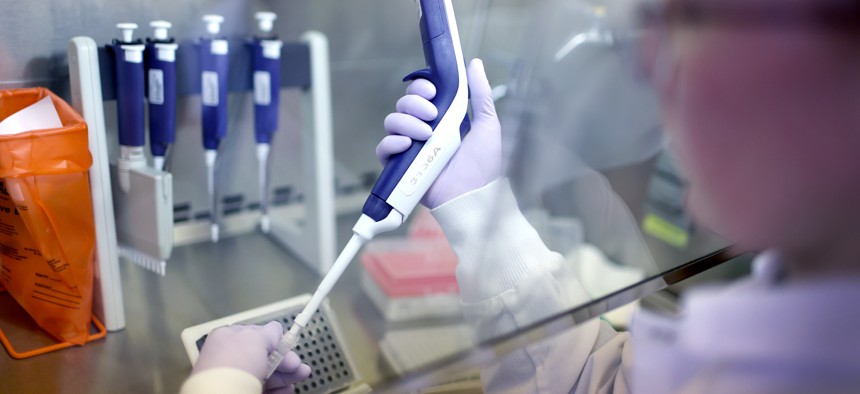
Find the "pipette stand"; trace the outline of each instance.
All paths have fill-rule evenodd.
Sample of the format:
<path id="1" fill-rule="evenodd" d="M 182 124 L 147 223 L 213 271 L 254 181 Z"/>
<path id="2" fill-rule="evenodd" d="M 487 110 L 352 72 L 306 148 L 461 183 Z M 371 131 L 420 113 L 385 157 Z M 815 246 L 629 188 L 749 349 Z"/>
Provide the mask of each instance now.
<path id="1" fill-rule="evenodd" d="M 314 271 L 322 274 L 326 272 L 335 259 L 336 210 L 332 120 L 332 105 L 328 41 L 324 33 L 309 31 L 302 35 L 299 42 L 286 42 L 282 48 L 281 89 L 300 89 L 302 102 L 301 155 L 295 162 L 301 165 L 300 183 L 302 190 L 302 202 L 279 206 L 270 206 L 269 213 L 271 222 L 268 235 L 295 255 L 301 261 Z M 250 50 L 240 42 L 231 42 L 231 79 L 238 81 L 230 86 L 231 92 L 252 93 L 250 59 Z M 260 215 L 258 211 L 245 211 L 237 214 L 223 215 L 219 221 L 222 238 L 259 231 Z M 174 224 L 174 238 L 176 245 L 181 245 L 209 241 L 209 221 L 192 220 Z M 178 62 L 194 60 L 184 54 L 180 46 Z M 356 206 L 350 200 L 344 205 Z"/>
<path id="2" fill-rule="evenodd" d="M 303 34 L 299 42 L 286 42 L 282 48 L 281 89 L 300 89 L 302 103 L 301 158 L 296 158 L 302 169 L 300 179 L 302 190 L 302 202 L 279 206 L 270 206 L 270 237 L 291 252 L 312 270 L 321 274 L 327 271 L 335 257 L 336 216 L 331 93 L 328 41 L 324 33 L 309 31 Z M 231 42 L 231 81 L 230 92 L 252 93 L 249 47 L 241 42 Z M 260 212 L 247 210 L 237 214 L 223 215 L 219 221 L 222 238 L 259 231 Z M 176 245 L 181 245 L 209 241 L 209 221 L 192 220 L 174 224 L 174 238 Z M 184 54 L 180 46 L 178 62 L 194 60 Z"/>
<path id="3" fill-rule="evenodd" d="M 90 37 L 74 37 L 68 45 L 68 54 L 73 108 L 85 118 L 88 126 L 89 147 L 94 160 L 89 175 L 95 220 L 96 242 L 95 260 L 96 270 L 94 287 L 93 308 L 94 312 L 110 332 L 125 329 L 125 319 L 119 268 L 119 255 L 114 216 L 114 208 L 107 150 L 107 142 L 104 118 L 97 45 Z"/>
<path id="4" fill-rule="evenodd" d="M 322 33 L 311 31 L 302 35 L 301 41 L 309 46 L 310 85 L 303 90 L 302 99 L 303 112 L 302 139 L 302 181 L 305 186 L 304 215 L 294 210 L 276 209 L 271 212 L 272 222 L 270 234 L 275 240 L 296 254 L 305 264 L 321 275 L 328 271 L 335 258 L 336 248 L 335 237 L 336 233 L 334 167 L 331 95 L 328 42 Z"/>
<path id="5" fill-rule="evenodd" d="M 270 207 L 271 228 L 269 236 L 294 254 L 314 271 L 323 274 L 335 260 L 336 211 L 340 205 L 348 205 L 347 211 L 361 205 L 347 198 L 346 204 L 336 204 L 332 122 L 332 104 L 328 44 L 327 38 L 321 32 L 309 31 L 301 36 L 300 42 L 284 43 L 281 89 L 297 88 L 302 94 L 301 158 L 296 158 L 301 165 L 300 183 L 302 194 L 301 202 Z M 130 171 L 131 193 L 125 193 L 116 185 L 113 195 L 117 227 L 116 231 L 120 244 L 156 257 L 168 257 L 173 246 L 209 241 L 209 220 L 189 220 L 175 223 L 171 174 L 149 168 Z M 177 95 L 181 98 L 200 94 L 197 52 L 194 42 L 182 42 L 177 53 Z M 230 93 L 249 93 L 253 91 L 250 63 L 250 50 L 241 39 L 230 39 Z M 100 88 L 83 92 L 86 101 L 101 102 L 115 99 L 114 74 L 111 57 L 103 46 L 95 51 L 96 72 L 100 77 Z M 220 222 L 222 238 L 259 231 L 259 212 L 245 211 L 238 214 L 222 215 Z M 87 119 L 88 123 L 99 121 L 104 125 L 104 114 L 101 108 L 97 119 Z M 91 91 L 100 90 L 100 97 L 96 97 Z"/>

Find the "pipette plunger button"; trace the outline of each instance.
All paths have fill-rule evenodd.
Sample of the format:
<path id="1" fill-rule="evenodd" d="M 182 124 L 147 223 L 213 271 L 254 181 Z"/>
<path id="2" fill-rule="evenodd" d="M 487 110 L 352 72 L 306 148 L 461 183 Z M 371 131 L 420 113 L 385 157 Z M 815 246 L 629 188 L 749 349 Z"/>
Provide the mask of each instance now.
<path id="1" fill-rule="evenodd" d="M 206 23 L 207 31 L 208 33 L 214 35 L 219 33 L 220 31 L 221 24 L 224 20 L 223 16 L 214 14 L 208 14 L 203 16 L 202 20 Z"/>
<path id="2" fill-rule="evenodd" d="M 119 23 L 115 26 L 122 31 L 122 38 L 123 42 L 128 43 L 132 42 L 134 30 L 138 28 L 138 25 L 134 23 Z"/>

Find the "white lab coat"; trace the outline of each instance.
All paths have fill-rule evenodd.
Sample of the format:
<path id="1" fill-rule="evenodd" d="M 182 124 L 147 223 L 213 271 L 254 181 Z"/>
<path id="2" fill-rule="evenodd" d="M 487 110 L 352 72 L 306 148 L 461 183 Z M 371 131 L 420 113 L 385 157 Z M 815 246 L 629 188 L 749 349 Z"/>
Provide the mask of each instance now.
<path id="1" fill-rule="evenodd" d="M 805 283 L 780 283 L 778 258 L 773 253 L 758 257 L 754 277 L 732 285 L 695 291 L 685 296 L 682 315 L 672 318 L 639 311 L 632 321 L 631 334 L 616 332 L 607 324 L 597 319 L 581 324 L 578 328 L 515 352 L 482 369 L 481 377 L 487 393 L 627 393 L 763 393 L 860 392 L 860 307 L 860 280 L 846 279 Z M 527 325 L 538 319 L 571 308 L 589 299 L 559 254 L 548 250 L 520 212 L 507 180 L 502 179 L 443 204 L 432 211 L 459 258 L 457 276 L 466 315 L 481 338 L 489 338 Z"/>
<path id="2" fill-rule="evenodd" d="M 228 367 L 222 367 L 220 368 L 214 368 L 199 372 L 190 376 L 183 384 L 180 390 L 180 394 L 252 394 L 261 393 L 263 389 L 263 384 L 258 378 L 248 372 L 236 368 Z"/>

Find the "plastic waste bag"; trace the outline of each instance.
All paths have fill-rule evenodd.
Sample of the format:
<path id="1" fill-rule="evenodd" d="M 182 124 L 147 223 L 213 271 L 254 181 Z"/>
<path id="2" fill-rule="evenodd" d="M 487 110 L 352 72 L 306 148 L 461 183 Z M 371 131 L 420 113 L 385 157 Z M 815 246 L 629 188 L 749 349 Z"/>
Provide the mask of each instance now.
<path id="1" fill-rule="evenodd" d="M 0 241 L 0 283 L 42 328 L 59 340 L 82 345 L 87 339 L 92 311 L 95 230 L 88 174 L 92 161 L 88 146 L 87 127 L 83 119 L 64 101 L 45 88 L 0 91 L 0 122 L 24 109 L 48 97 L 55 108 L 62 126 L 48 129 L 27 128 L 15 134 L 0 133 Z"/>

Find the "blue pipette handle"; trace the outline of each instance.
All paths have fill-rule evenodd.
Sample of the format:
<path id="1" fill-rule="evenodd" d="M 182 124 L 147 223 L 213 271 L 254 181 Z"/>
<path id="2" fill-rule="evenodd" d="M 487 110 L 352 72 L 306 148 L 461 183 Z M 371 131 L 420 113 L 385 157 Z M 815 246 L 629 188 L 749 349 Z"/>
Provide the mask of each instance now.
<path id="1" fill-rule="evenodd" d="M 445 0 L 420 0 L 421 16 L 419 20 L 420 31 L 423 43 L 423 49 L 427 68 L 412 73 L 405 77 L 404 82 L 420 78 L 427 79 L 435 85 L 437 92 L 432 102 L 438 110 L 438 117 L 428 123 L 434 131 L 445 116 L 457 93 L 461 77 L 458 71 L 458 63 L 454 46 L 460 44 L 454 42 L 450 31 Z M 392 193 L 424 146 L 425 141 L 413 141 L 410 148 L 403 152 L 392 156 L 382 172 L 364 206 L 362 212 L 377 221 L 382 220 L 387 217 L 392 208 L 386 201 Z M 462 137 L 470 130 L 468 114 L 461 122 L 460 131 Z"/>
<path id="2" fill-rule="evenodd" d="M 175 40 L 148 40 L 145 53 L 147 72 L 148 99 L 150 139 L 150 149 L 153 156 L 164 156 L 169 145 L 175 142 L 176 102 L 176 69 L 175 56 L 159 56 L 159 51 L 172 50 L 164 46 L 175 46 Z"/>
<path id="3" fill-rule="evenodd" d="M 145 144 L 144 121 L 144 66 L 142 56 L 140 56 L 139 61 L 135 61 L 134 56 L 126 56 L 126 50 L 122 46 L 130 46 L 143 45 L 139 42 L 131 43 L 125 43 L 115 40 L 111 46 L 115 60 L 117 109 L 118 117 L 119 141 L 121 146 L 141 147 Z"/>
<path id="4" fill-rule="evenodd" d="M 221 140 L 227 136 L 227 112 L 228 104 L 227 100 L 228 86 L 228 53 L 214 53 L 213 48 L 213 41 L 221 41 L 217 39 L 202 38 L 200 44 L 201 86 L 203 141 L 204 149 L 217 150 Z"/>
<path id="5" fill-rule="evenodd" d="M 257 143 L 271 143 L 272 135 L 277 131 L 279 119 L 278 114 L 281 77 L 280 70 L 280 43 L 272 39 L 266 39 L 254 38 L 252 42 L 253 62 L 253 77 L 255 112 L 255 138 Z M 265 45 L 272 45 L 279 48 L 276 54 L 266 50 Z"/>

